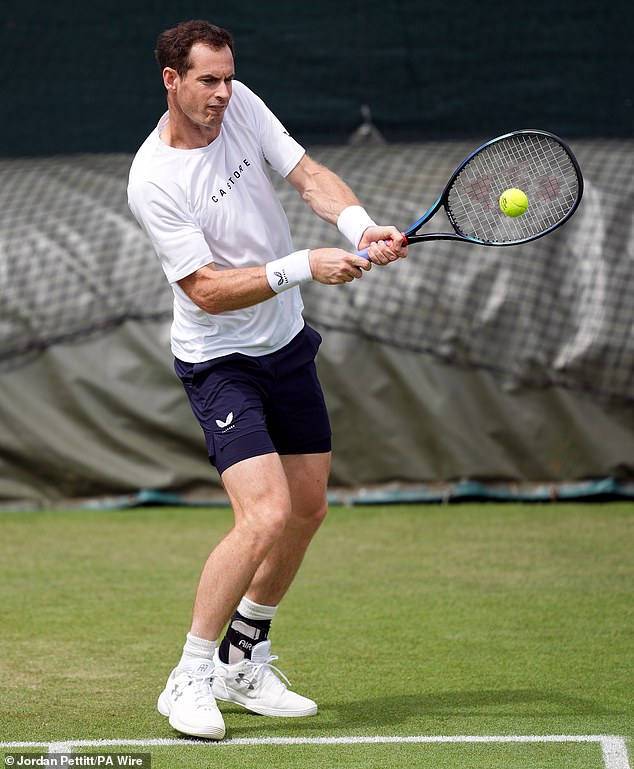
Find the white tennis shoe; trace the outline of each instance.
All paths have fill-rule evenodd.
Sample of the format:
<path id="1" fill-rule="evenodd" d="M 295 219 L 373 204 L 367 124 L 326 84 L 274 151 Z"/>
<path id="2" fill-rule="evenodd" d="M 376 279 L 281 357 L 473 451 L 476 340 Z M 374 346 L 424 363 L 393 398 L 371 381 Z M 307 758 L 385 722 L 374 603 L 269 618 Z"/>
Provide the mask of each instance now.
<path id="1" fill-rule="evenodd" d="M 257 714 L 271 716 L 291 717 L 310 716 L 317 713 L 318 708 L 315 702 L 288 689 L 286 684 L 291 684 L 281 671 L 270 663 L 279 658 L 270 654 L 271 640 L 264 640 L 253 647 L 251 659 L 245 659 L 237 663 L 227 664 L 220 661 L 217 649 L 214 658 L 215 669 L 219 676 L 214 676 L 212 688 L 216 700 L 237 704 Z"/>
<path id="2" fill-rule="evenodd" d="M 214 673 L 214 666 L 211 660 L 200 658 L 175 668 L 170 675 L 165 688 L 159 697 L 157 707 L 161 714 L 169 718 L 169 722 L 172 727 L 183 734 L 217 740 L 223 739 L 225 732 L 225 724 L 212 692 L 212 677 Z"/>

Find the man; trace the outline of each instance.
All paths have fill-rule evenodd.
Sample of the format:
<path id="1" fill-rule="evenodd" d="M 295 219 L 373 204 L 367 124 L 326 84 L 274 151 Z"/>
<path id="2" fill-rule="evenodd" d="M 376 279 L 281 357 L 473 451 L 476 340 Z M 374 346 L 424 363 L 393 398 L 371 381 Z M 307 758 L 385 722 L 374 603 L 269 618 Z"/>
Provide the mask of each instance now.
<path id="1" fill-rule="evenodd" d="M 312 160 L 253 92 L 234 79 L 233 41 L 230 33 L 205 21 L 190 21 L 159 35 L 156 52 L 167 94 L 168 111 L 137 153 L 129 173 L 129 206 L 151 240 L 175 295 L 171 342 L 176 369 L 203 430 L 211 463 L 216 466 L 234 511 L 234 526 L 208 556 L 197 587 L 192 622 L 181 657 L 158 701 L 158 708 L 176 730 L 191 735 L 221 740 L 226 729 L 215 699 L 236 703 L 256 713 L 289 717 L 314 715 L 318 706 L 311 700 L 289 690 L 273 670 L 268 631 L 278 605 L 295 576 L 308 546 L 325 515 L 331 444 L 328 418 L 314 363 L 321 337 L 303 322 L 300 283 L 310 280 L 336 285 L 357 279 L 374 264 L 386 264 L 407 255 L 403 237 L 395 227 L 375 225 L 350 189 L 334 174 Z M 267 165 L 287 179 L 318 216 L 338 226 L 356 248 L 368 248 L 369 260 L 333 247 L 293 251 L 288 221 L 267 175 Z M 229 622 L 219 649 L 216 641 Z"/>

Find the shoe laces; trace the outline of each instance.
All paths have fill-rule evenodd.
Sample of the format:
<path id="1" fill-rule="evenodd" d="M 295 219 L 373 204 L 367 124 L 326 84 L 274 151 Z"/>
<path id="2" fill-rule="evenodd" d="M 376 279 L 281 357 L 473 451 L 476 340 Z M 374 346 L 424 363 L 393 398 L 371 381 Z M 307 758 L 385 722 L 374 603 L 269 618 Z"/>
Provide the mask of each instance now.
<path id="1" fill-rule="evenodd" d="M 225 694 L 228 694 L 228 690 L 226 680 L 228 673 L 227 669 L 221 665 L 214 668 L 212 679 L 220 682 L 225 690 Z"/>
<path id="2" fill-rule="evenodd" d="M 275 654 L 270 654 L 268 658 L 263 662 L 254 662 L 250 663 L 254 666 L 253 677 L 256 679 L 261 669 L 266 672 L 274 670 L 290 687 L 291 683 L 278 667 L 270 664 L 280 658 Z"/>
<path id="3" fill-rule="evenodd" d="M 196 708 L 200 709 L 213 708 L 212 703 L 216 703 L 212 690 L 212 681 L 215 674 L 191 672 L 189 674 L 189 681 L 187 685 L 193 687 L 193 701 Z"/>
<path id="4" fill-rule="evenodd" d="M 247 678 L 245 675 L 244 680 L 247 684 L 251 685 L 262 676 L 268 673 L 272 673 L 272 677 L 268 680 L 274 680 L 280 686 L 285 687 L 280 678 L 290 687 L 291 683 L 285 674 L 277 667 L 271 663 L 278 659 L 278 655 L 269 655 L 267 659 L 260 662 L 254 662 L 251 660 L 247 660 L 252 670 L 251 675 Z"/>

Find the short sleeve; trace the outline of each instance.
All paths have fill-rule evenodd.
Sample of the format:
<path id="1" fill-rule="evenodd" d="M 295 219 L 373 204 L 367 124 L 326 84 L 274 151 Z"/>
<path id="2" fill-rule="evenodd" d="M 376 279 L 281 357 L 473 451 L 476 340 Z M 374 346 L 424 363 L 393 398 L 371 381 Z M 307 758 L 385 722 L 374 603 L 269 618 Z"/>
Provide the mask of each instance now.
<path id="1" fill-rule="evenodd" d="M 262 99 L 241 83 L 235 83 L 234 87 L 239 87 L 245 109 L 251 113 L 246 120 L 257 125 L 259 139 L 265 159 L 276 172 L 285 177 L 289 174 L 305 154 L 305 148 L 291 136 L 282 123 L 267 106 Z"/>
<path id="2" fill-rule="evenodd" d="M 133 213 L 150 239 L 160 261 L 168 281 L 174 283 L 213 261 L 213 256 L 201 229 L 179 202 L 170 196 L 168 192 L 149 182 L 144 182 L 138 185 L 131 184 L 128 189 L 129 204 Z"/>

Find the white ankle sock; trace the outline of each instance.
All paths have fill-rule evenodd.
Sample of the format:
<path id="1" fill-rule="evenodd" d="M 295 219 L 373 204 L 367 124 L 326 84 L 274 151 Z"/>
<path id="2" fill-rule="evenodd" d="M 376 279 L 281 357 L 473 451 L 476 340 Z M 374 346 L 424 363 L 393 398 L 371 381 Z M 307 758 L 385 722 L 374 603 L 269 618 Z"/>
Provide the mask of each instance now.
<path id="1" fill-rule="evenodd" d="M 245 618 L 255 620 L 272 620 L 277 610 L 278 606 L 272 606 L 262 605 L 252 601 L 243 596 L 236 610 Z"/>
<path id="2" fill-rule="evenodd" d="M 190 633 L 187 633 L 186 641 L 183 648 L 183 652 L 178 666 L 194 659 L 206 659 L 213 660 L 214 653 L 217 641 L 211 641 L 194 636 Z"/>

